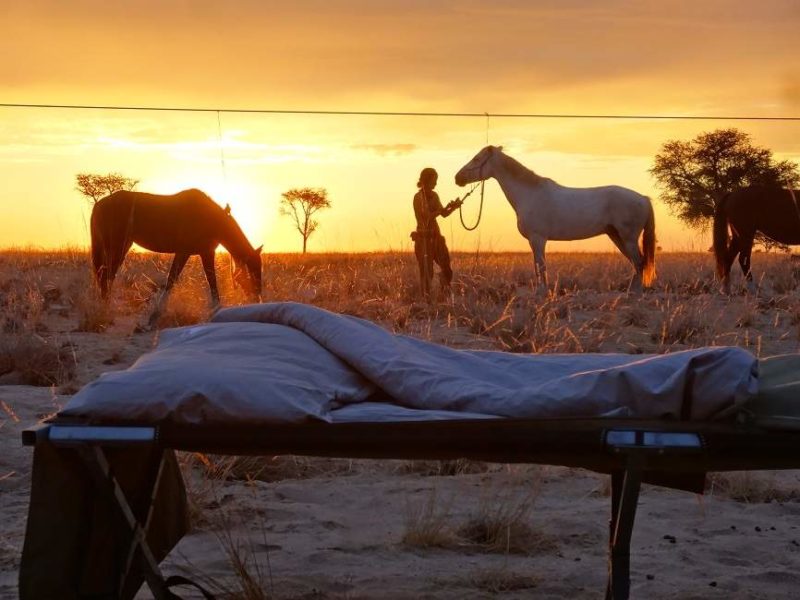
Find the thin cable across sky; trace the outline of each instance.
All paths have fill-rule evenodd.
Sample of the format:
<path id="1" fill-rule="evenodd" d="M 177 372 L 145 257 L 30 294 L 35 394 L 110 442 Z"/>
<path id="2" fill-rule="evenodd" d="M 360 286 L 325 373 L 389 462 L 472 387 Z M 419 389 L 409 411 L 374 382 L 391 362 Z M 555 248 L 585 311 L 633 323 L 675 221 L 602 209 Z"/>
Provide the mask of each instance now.
<path id="1" fill-rule="evenodd" d="M 0 103 L 0 108 L 55 109 L 129 111 L 177 112 L 248 114 L 356 116 L 420 117 L 505 118 L 554 119 L 605 119 L 628 120 L 693 120 L 724 121 L 778 121 L 791 122 L 800 121 L 800 116 L 713 115 L 668 115 L 646 114 L 602 114 L 558 113 L 503 113 L 481 112 L 434 112 L 410 111 L 335 110 L 277 109 L 249 108 L 170 107 L 164 106 L 81 105 L 61 104 Z"/>

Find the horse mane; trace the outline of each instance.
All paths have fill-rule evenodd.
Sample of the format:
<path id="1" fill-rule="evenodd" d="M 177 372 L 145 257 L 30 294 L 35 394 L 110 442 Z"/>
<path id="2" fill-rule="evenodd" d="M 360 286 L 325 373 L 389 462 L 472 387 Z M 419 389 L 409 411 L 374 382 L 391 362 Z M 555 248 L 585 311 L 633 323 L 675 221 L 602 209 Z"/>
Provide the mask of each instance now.
<path id="1" fill-rule="evenodd" d="M 538 185 L 550 179 L 539 175 L 510 156 L 501 152 L 498 154 L 503 158 L 504 166 L 511 176 L 533 185 Z"/>
<path id="2" fill-rule="evenodd" d="M 229 242 L 236 246 L 235 248 L 227 248 L 232 255 L 241 253 L 244 256 L 254 252 L 254 248 L 245 235 L 235 218 L 231 215 L 229 205 L 224 209 L 220 208 L 223 212 L 223 219 L 224 227 L 229 235 Z"/>

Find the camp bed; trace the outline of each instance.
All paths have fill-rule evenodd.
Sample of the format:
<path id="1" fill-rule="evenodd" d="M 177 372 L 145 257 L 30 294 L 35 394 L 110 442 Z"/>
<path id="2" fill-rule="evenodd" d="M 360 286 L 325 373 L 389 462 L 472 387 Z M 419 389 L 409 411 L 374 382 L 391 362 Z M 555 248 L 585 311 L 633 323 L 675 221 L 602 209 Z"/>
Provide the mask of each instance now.
<path id="1" fill-rule="evenodd" d="M 170 350 L 177 356 L 191 355 L 194 369 L 198 359 L 191 344 L 214 329 L 190 332 L 186 347 L 178 343 L 181 334 L 166 343 L 163 361 L 151 357 L 127 372 L 107 378 L 111 386 L 95 386 L 88 394 L 116 392 L 116 403 L 133 411 L 125 416 L 111 416 L 100 402 L 75 400 L 76 409 L 63 411 L 55 419 L 23 432 L 23 443 L 35 448 L 29 517 L 20 573 L 20 598 L 118 597 L 131 599 L 145 581 L 156 598 L 171 598 L 170 586 L 186 581 L 162 575 L 159 563 L 187 530 L 185 494 L 174 451 L 240 455 L 296 455 L 351 458 L 420 459 L 467 459 L 495 462 L 557 465 L 587 469 L 612 476 L 607 598 L 628 598 L 630 585 L 630 544 L 642 482 L 701 493 L 708 471 L 800 469 L 800 361 L 796 355 L 752 362 L 752 373 L 740 373 L 749 360 L 738 351 L 715 349 L 693 353 L 682 366 L 675 366 L 681 357 L 627 364 L 618 395 L 630 394 L 631 381 L 648 381 L 637 369 L 646 368 L 679 384 L 668 417 L 619 416 L 618 410 L 596 417 L 525 417 L 482 415 L 467 411 L 462 419 L 456 411 L 394 408 L 387 398 L 375 393 L 339 410 L 345 417 L 301 419 L 296 422 L 251 422 L 233 417 L 205 421 L 196 419 L 197 393 L 189 380 L 157 391 L 156 414 L 181 388 L 193 389 L 184 398 L 192 410 L 172 406 L 162 419 L 143 416 L 125 392 L 170 362 Z M 587 376 L 598 396 L 609 396 L 620 379 L 608 356 L 595 357 L 605 368 L 587 372 L 592 356 L 582 356 L 581 370 L 568 375 L 560 384 L 583 386 Z M 493 354 L 463 355 L 432 347 L 432 357 L 442 354 L 455 362 L 497 360 L 505 369 L 517 359 Z M 714 414 L 720 418 L 697 418 L 701 393 L 710 395 L 728 385 Z M 291 307 L 289 322 L 301 314 L 335 324 L 337 318 Z M 369 348 L 356 343 L 346 365 L 370 354 Z M 727 402 L 745 383 L 749 390 L 754 380 L 760 385 L 743 399 Z M 661 401 L 664 391 L 660 381 L 651 403 Z M 358 332 L 345 328 L 345 347 Z M 262 389 L 262 396 L 281 395 L 278 390 Z M 243 340 L 241 330 L 220 329 Z M 213 408 L 204 405 L 200 415 L 213 415 Z M 402 359 L 404 385 L 409 366 Z M 553 365 L 563 365 L 564 357 L 554 357 Z M 703 378 L 716 381 L 713 387 L 704 386 Z M 326 336 L 342 332 L 323 327 Z M 542 393 L 549 393 L 549 382 L 543 382 Z M 371 372 L 368 363 L 360 371 Z"/>

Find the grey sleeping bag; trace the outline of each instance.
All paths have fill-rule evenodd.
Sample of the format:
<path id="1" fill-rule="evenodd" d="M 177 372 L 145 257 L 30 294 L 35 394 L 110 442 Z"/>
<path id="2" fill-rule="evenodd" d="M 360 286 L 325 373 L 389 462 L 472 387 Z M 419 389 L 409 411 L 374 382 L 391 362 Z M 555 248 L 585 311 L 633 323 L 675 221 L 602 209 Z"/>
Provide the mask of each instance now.
<path id="1" fill-rule="evenodd" d="M 450 418 L 504 418 L 613 417 L 717 419 L 731 414 L 757 391 L 757 359 L 747 351 L 733 347 L 703 348 L 663 355 L 589 354 L 529 355 L 455 349 L 392 333 L 369 321 L 297 303 L 270 303 L 230 308 L 218 312 L 210 323 L 162 331 L 157 347 L 125 371 L 107 373 L 77 392 L 60 416 L 85 418 L 93 422 L 212 424 L 298 423 L 311 419 L 331 422 L 415 420 Z"/>

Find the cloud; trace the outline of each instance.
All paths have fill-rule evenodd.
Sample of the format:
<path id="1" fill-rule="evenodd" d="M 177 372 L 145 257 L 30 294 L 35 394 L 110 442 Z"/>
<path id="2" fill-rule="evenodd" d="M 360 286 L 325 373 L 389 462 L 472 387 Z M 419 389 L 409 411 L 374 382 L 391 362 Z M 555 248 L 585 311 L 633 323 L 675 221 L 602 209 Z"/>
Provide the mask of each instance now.
<path id="1" fill-rule="evenodd" d="M 784 79 L 782 87 L 782 98 L 785 104 L 791 109 L 796 111 L 796 110 L 800 109 L 800 73 L 795 72 L 791 74 L 787 74 Z"/>
<path id="2" fill-rule="evenodd" d="M 329 3 L 308 0 L 282 4 L 249 0 L 232 3 L 175 1 L 124 3 L 33 1 L 13 4 L 3 21 L 8 25 L 0 42 L 0 53 L 11 58 L 0 65 L 0 92 L 34 93 L 43 101 L 67 97 L 78 101 L 280 108 L 413 109 L 511 111 L 558 108 L 560 101 L 625 105 L 631 82 L 652 86 L 643 108 L 665 108 L 659 92 L 681 89 L 682 102 L 692 105 L 723 91 L 730 99 L 758 93 L 751 85 L 735 91 L 742 74 L 762 72 L 764 63 L 776 68 L 800 52 L 795 26 L 797 11 L 787 0 L 764 0 L 753 7 L 751 0 L 716 0 L 701 3 L 610 0 L 601 4 L 587 0 L 533 3 L 521 0 L 493 2 L 368 2 L 364 0 Z"/>
<path id="3" fill-rule="evenodd" d="M 380 156 L 398 156 L 410 154 L 418 148 L 416 144 L 406 143 L 397 143 L 393 144 L 360 144 L 352 145 L 351 148 L 356 150 L 372 152 Z"/>

